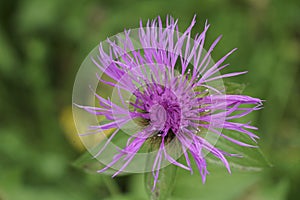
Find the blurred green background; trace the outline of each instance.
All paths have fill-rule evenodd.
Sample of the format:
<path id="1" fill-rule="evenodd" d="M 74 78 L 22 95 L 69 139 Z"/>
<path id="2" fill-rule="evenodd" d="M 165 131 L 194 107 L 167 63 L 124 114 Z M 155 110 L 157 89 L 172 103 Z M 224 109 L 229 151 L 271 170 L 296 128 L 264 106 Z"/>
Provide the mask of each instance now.
<path id="1" fill-rule="evenodd" d="M 260 128 L 260 146 L 274 166 L 261 172 L 235 172 L 229 176 L 223 168 L 212 170 L 204 186 L 199 175 L 191 176 L 180 170 L 172 199 L 243 200 L 269 200 L 300 199 L 300 105 L 300 0 L 285 1 L 275 0 L 231 0 L 183 1 L 179 0 L 167 1 L 156 0 L 150 1 L 118 0 L 102 1 L 80 0 L 76 1 L 66 0 L 18 0 L 14 1 L 0 0 L 0 167 L 0 200 L 52 200 L 71 199 L 75 200 L 118 199 L 145 199 L 145 194 L 142 175 L 135 175 L 120 177 L 112 180 L 104 176 L 86 173 L 73 167 L 72 163 L 82 152 L 83 148 L 75 136 L 71 112 L 71 99 L 73 82 L 77 71 L 85 56 L 102 40 L 127 28 L 137 28 L 140 19 L 154 18 L 159 14 L 163 19 L 168 13 L 178 18 L 181 32 L 188 26 L 194 14 L 197 14 L 197 24 L 193 33 L 201 31 L 205 20 L 209 20 L 211 27 L 208 33 L 207 46 L 221 33 L 224 37 L 213 53 L 215 61 L 234 47 L 239 47 L 238 51 L 228 59 L 231 71 L 249 70 L 248 74 L 233 80 L 247 83 L 246 94 L 267 100 L 263 110 L 256 112 L 253 122 Z"/>

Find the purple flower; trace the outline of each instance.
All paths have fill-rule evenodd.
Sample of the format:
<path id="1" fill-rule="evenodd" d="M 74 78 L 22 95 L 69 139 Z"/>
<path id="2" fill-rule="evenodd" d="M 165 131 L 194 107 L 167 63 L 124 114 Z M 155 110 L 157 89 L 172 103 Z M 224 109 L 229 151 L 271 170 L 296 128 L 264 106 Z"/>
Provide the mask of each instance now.
<path id="1" fill-rule="evenodd" d="M 246 123 L 238 123 L 231 120 L 240 118 L 260 108 L 262 100 L 242 95 L 227 95 L 224 86 L 222 89 L 222 79 L 242 74 L 246 72 L 237 72 L 220 75 L 219 71 L 228 66 L 228 64 L 223 64 L 225 60 L 235 49 L 231 51 L 215 63 L 213 63 L 210 55 L 221 37 L 216 38 L 206 53 L 203 46 L 205 38 L 209 26 L 206 22 L 203 32 L 195 36 L 194 40 L 190 39 L 192 29 L 195 24 L 195 16 L 191 24 L 182 35 L 178 30 L 177 21 L 170 17 L 166 17 L 166 25 L 164 29 L 160 17 L 152 21 L 148 21 L 145 28 L 141 23 L 138 29 L 138 41 L 131 40 L 130 30 L 124 32 L 124 37 L 118 37 L 116 41 L 106 40 L 109 44 L 109 53 L 105 52 L 100 42 L 98 57 L 92 59 L 94 63 L 107 78 L 98 77 L 99 81 L 112 87 L 117 91 L 119 104 L 94 93 L 101 105 L 98 107 L 78 106 L 93 114 L 105 116 L 108 122 L 104 124 L 93 126 L 95 130 L 115 129 L 102 149 L 98 152 L 96 156 L 100 155 L 107 145 L 128 122 L 138 121 L 141 128 L 132 135 L 128 140 L 125 148 L 119 150 L 107 166 L 98 172 L 103 172 L 122 160 L 123 164 L 113 176 L 117 175 L 126 168 L 144 144 L 150 140 L 155 143 L 158 152 L 153 160 L 152 171 L 154 178 L 154 188 L 157 183 L 160 168 L 163 160 L 192 172 L 190 157 L 193 158 L 204 182 L 208 173 L 205 152 L 209 152 L 223 163 L 230 173 L 230 167 L 226 157 L 235 155 L 215 147 L 213 143 L 205 138 L 205 133 L 214 134 L 240 146 L 255 147 L 221 133 L 223 128 L 236 133 L 246 135 L 254 141 L 259 137 L 250 131 L 258 129 Z M 179 148 L 187 163 L 183 165 L 165 148 L 174 139 L 180 144 Z M 128 101 L 124 97 L 122 91 L 128 92 L 133 95 Z M 136 42 L 141 48 L 136 48 Z"/>

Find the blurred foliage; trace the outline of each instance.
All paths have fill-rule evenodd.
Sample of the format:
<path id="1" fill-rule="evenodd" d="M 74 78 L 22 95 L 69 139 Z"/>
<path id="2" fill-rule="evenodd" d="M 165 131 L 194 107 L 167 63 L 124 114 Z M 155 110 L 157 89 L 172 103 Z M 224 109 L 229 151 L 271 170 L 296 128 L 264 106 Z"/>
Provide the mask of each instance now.
<path id="1" fill-rule="evenodd" d="M 300 96 L 300 0 L 283 1 L 277 0 L 247 0 L 167 1 L 155 0 L 151 1 L 119 0 L 102 1 L 82 0 L 75 1 L 67 0 L 25 0 L 12 1 L 2 0 L 0 4 L 0 113 L 0 186 L 0 199 L 8 200 L 63 199 L 85 200 L 104 199 L 108 200 L 127 199 L 146 199 L 142 175 L 128 175 L 113 179 L 105 176 L 84 173 L 70 165 L 79 155 L 80 144 L 71 145 L 77 139 L 66 136 L 72 128 L 72 115 L 66 109 L 70 108 L 73 82 L 80 64 L 88 53 L 102 40 L 127 28 L 136 28 L 140 19 L 146 20 L 160 15 L 164 18 L 168 13 L 179 19 L 180 31 L 187 27 L 193 15 L 197 14 L 198 22 L 193 33 L 201 31 L 206 18 L 212 24 L 207 40 L 207 46 L 220 34 L 224 35 L 220 44 L 216 47 L 213 55 L 216 60 L 234 47 L 240 48 L 228 61 L 232 66 L 226 70 L 233 71 L 249 70 L 249 74 L 231 80 L 247 84 L 245 94 L 256 96 L 266 100 L 264 109 L 253 114 L 253 121 L 260 129 L 260 145 L 274 166 L 259 173 L 234 171 L 231 176 L 222 168 L 210 166 L 210 174 L 204 186 L 199 175 L 191 176 L 182 170 L 178 170 L 178 178 L 175 185 L 174 200 L 183 199 L 206 199 L 269 200 L 298 199 L 300 195 L 299 189 L 300 185 L 300 112 L 299 108 Z"/>

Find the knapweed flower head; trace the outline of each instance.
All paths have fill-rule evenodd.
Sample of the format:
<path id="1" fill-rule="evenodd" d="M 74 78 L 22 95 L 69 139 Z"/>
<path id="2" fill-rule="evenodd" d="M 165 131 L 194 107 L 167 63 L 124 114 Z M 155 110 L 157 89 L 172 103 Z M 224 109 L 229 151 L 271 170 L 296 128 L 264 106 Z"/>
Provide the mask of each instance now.
<path id="1" fill-rule="evenodd" d="M 131 163 L 137 168 L 147 169 L 152 172 L 154 180 L 153 187 L 157 184 L 160 169 L 168 164 L 175 165 L 192 172 L 192 161 L 196 164 L 204 182 L 208 173 L 207 167 L 206 154 L 212 155 L 223 163 L 230 173 L 230 167 L 227 157 L 238 155 L 223 150 L 215 146 L 216 141 L 209 139 L 222 137 L 233 144 L 248 147 L 255 147 L 250 144 L 235 139 L 223 133 L 222 129 L 247 136 L 255 142 L 258 137 L 252 132 L 257 128 L 252 126 L 248 123 L 234 122 L 234 120 L 245 116 L 261 107 L 262 103 L 260 99 L 244 95 L 226 94 L 226 89 L 223 85 L 222 79 L 243 74 L 246 72 L 235 72 L 221 75 L 220 71 L 229 65 L 224 62 L 228 56 L 234 52 L 235 48 L 215 63 L 210 55 L 221 38 L 219 36 L 206 51 L 204 47 L 205 38 L 210 25 L 206 22 L 202 32 L 191 38 L 191 31 L 195 24 L 195 16 L 185 32 L 180 33 L 176 20 L 171 17 L 166 18 L 165 28 L 160 16 L 144 25 L 141 21 L 139 28 L 134 30 L 125 30 L 123 34 L 116 36 L 115 40 L 107 39 L 106 44 L 100 43 L 95 55 L 90 58 L 99 72 L 95 75 L 100 83 L 113 88 L 113 98 L 106 98 L 93 88 L 94 94 L 99 104 L 98 106 L 76 105 L 97 116 L 105 116 L 106 121 L 89 127 L 93 131 L 82 135 L 94 134 L 106 130 L 111 130 L 111 134 L 94 156 L 98 157 L 107 153 L 106 148 L 118 134 L 128 133 L 130 135 L 123 148 L 116 147 L 114 154 L 106 164 L 99 172 L 104 172 L 111 168 L 117 169 L 113 175 L 113 177 L 126 170 Z M 139 163 L 134 163 L 134 159 L 144 147 L 152 149 L 155 154 L 151 162 Z M 178 161 L 179 156 L 183 158 L 184 162 Z"/>

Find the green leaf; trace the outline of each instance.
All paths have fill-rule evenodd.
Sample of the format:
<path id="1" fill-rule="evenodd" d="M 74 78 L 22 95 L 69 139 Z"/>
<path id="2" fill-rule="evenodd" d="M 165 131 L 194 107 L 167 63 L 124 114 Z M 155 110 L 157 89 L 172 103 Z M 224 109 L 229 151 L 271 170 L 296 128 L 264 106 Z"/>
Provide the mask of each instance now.
<path id="1" fill-rule="evenodd" d="M 81 169 L 88 173 L 96 173 L 96 171 L 104 167 L 99 161 L 90 154 L 91 153 L 87 151 L 79 157 L 76 161 L 72 163 L 73 166 L 79 169 Z"/>
<path id="2" fill-rule="evenodd" d="M 160 169 L 159 174 L 159 176 L 155 187 L 153 190 L 154 178 L 154 177 L 152 173 L 153 172 L 145 173 L 144 178 L 145 176 L 145 181 L 146 191 L 151 200 L 165 200 L 169 198 L 173 190 L 174 186 L 177 168 L 178 167 L 170 163 L 170 165 L 164 168 Z"/>
<path id="3" fill-rule="evenodd" d="M 105 167 L 101 162 L 92 156 L 90 152 L 86 151 L 85 153 L 80 156 L 77 160 L 72 163 L 72 165 L 76 168 L 83 170 L 87 173 L 94 174 L 98 174 L 97 171 Z M 100 174 L 111 175 L 112 175 L 117 171 L 111 168 L 102 173 Z M 126 175 L 128 173 L 121 172 L 118 176 Z"/>
<path id="4" fill-rule="evenodd" d="M 103 168 L 106 167 L 102 164 L 90 154 L 91 153 L 87 151 L 73 163 L 73 166 L 79 169 L 83 169 L 86 172 L 92 174 L 98 174 L 97 171 L 98 170 Z M 115 180 L 110 177 L 106 176 L 101 176 L 103 182 L 106 186 L 110 193 L 114 196 L 119 194 L 120 192 L 120 190 Z M 113 175 L 116 171 L 112 169 L 108 169 L 108 170 L 100 174 Z M 118 175 L 123 175 L 126 173 L 121 173 Z"/>
<path id="5" fill-rule="evenodd" d="M 226 94 L 242 94 L 242 93 L 244 90 L 246 86 L 246 84 L 242 84 L 228 81 L 224 81 L 225 91 L 226 89 Z"/>
<path id="6" fill-rule="evenodd" d="M 192 162 L 192 166 L 195 173 L 191 175 L 190 172 L 179 168 L 175 188 L 171 200 L 187 199 L 190 200 L 221 200 L 243 199 L 239 197 L 245 192 L 249 192 L 249 188 L 253 185 L 257 184 L 261 173 L 247 172 L 235 172 L 231 174 L 227 173 L 223 167 L 208 165 L 209 171 L 205 184 L 202 183 L 200 175 L 194 162 Z"/>
<path id="7" fill-rule="evenodd" d="M 267 159 L 261 150 L 254 141 L 253 141 L 247 136 L 243 134 L 227 130 L 223 130 L 222 133 L 223 134 L 230 137 L 234 139 L 257 147 L 251 148 L 253 147 L 245 147 L 237 145 L 221 137 L 218 140 L 216 147 L 226 152 L 240 155 L 239 157 L 235 156 L 228 156 L 226 157 L 231 167 L 231 168 L 240 170 L 245 171 L 260 171 L 267 167 L 271 167 L 272 165 Z M 206 158 L 208 162 L 223 165 L 221 161 L 217 158 L 213 156 L 209 153 Z"/>
<path id="8" fill-rule="evenodd" d="M 74 161 L 72 165 L 77 168 L 80 169 L 84 170 L 85 172 L 93 174 L 97 174 L 97 171 L 107 166 L 100 162 L 97 158 L 93 157 L 101 148 L 102 150 L 103 144 L 108 140 L 103 140 L 98 144 L 97 144 L 91 149 L 90 149 L 84 153 L 75 161 Z M 114 137 L 111 142 L 117 146 L 121 148 L 123 148 L 126 143 L 129 136 L 126 134 L 121 130 L 119 130 L 117 134 Z M 110 168 L 100 174 L 110 175 L 114 175 L 113 174 L 118 171 L 112 168 Z M 99 125 L 102 125 L 110 122 L 109 120 L 105 119 L 100 119 L 99 121 Z M 109 131 L 111 132 L 105 133 L 104 134 L 109 138 L 111 134 L 114 130 Z M 129 173 L 122 172 L 117 176 L 121 176 Z"/>

